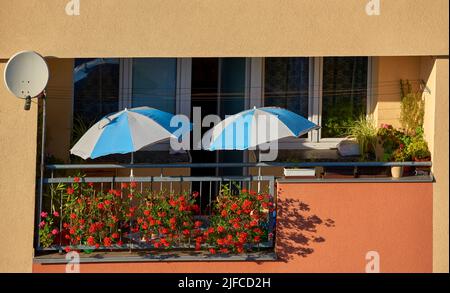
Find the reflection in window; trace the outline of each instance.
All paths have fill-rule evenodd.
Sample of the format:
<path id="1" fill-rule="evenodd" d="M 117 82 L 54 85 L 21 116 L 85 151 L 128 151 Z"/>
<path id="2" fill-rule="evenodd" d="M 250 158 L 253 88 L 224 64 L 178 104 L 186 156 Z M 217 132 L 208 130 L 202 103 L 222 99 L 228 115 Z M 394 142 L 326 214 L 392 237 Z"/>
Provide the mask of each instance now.
<path id="1" fill-rule="evenodd" d="M 275 58 L 265 58 L 264 79 L 264 106 L 275 106 L 284 108 L 294 112 L 308 119 L 308 100 L 309 78 L 309 58 L 299 58 L 291 57 L 287 58 L 281 57 Z"/>
<path id="2" fill-rule="evenodd" d="M 323 59 L 323 89 L 322 112 L 322 119 L 321 138 L 330 138 L 345 137 L 351 124 L 362 115 L 366 114 L 367 98 L 367 79 L 368 57 L 330 57 Z"/>
<path id="3" fill-rule="evenodd" d="M 119 87 L 119 59 L 107 58 L 81 58 L 75 59 L 73 79 L 74 77 L 74 93 L 73 126 L 73 141 L 78 140 L 87 128 L 106 115 L 118 111 Z"/>
<path id="4" fill-rule="evenodd" d="M 147 106 L 171 113 L 175 113 L 176 109 L 176 94 L 177 72 L 177 63 L 176 58 L 133 58 L 133 70 L 132 77 L 133 81 L 132 96 L 132 107 Z"/>

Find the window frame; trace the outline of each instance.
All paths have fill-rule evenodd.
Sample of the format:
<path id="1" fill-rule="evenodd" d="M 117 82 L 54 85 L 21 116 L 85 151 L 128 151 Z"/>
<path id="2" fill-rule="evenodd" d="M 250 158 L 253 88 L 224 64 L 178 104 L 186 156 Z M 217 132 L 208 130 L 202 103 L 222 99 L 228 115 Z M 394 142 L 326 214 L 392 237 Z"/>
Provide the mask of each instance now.
<path id="1" fill-rule="evenodd" d="M 309 84 L 308 119 L 321 127 L 322 121 L 323 81 L 323 57 L 309 57 Z M 336 148 L 339 143 L 346 138 L 321 138 L 321 129 L 310 131 L 307 138 L 287 140 L 279 143 L 279 149 L 329 149 Z M 259 91 L 254 90 L 254 95 L 250 94 L 250 99 L 256 100 L 258 93 L 261 99 L 257 102 L 251 100 L 250 105 L 260 107 L 264 106 L 265 99 L 264 94 L 264 62 L 265 58 L 260 58 L 252 58 L 252 63 L 255 62 L 258 66 L 252 66 L 251 79 L 251 89 L 259 89 Z M 374 62 L 373 58 L 368 55 L 367 80 L 367 96 L 366 115 L 368 116 L 373 113 L 373 90 L 372 92 Z M 261 76 L 258 78 L 253 76 Z"/>
<path id="2" fill-rule="evenodd" d="M 246 59 L 247 74 L 246 75 L 246 89 L 245 104 L 247 108 L 260 107 L 264 107 L 264 79 L 265 57 L 251 57 Z M 309 57 L 309 86 L 308 119 L 320 126 L 321 124 L 323 73 L 323 57 Z M 191 110 L 191 88 L 192 58 L 177 58 L 177 66 L 176 105 L 175 114 L 183 114 L 190 118 Z M 336 148 L 338 143 L 346 138 L 321 138 L 321 129 L 309 132 L 307 138 L 293 139 L 288 139 L 279 143 L 279 149 L 329 149 Z M 133 58 L 119 58 L 119 94 L 118 111 L 131 106 L 132 88 L 132 64 Z M 374 71 L 376 68 L 376 58 L 368 56 L 367 81 L 367 105 L 366 111 L 367 115 L 371 115 L 374 111 L 374 92 L 373 86 L 376 75 Z M 170 150 L 168 142 L 153 145 L 152 150 Z M 74 113 L 72 108 L 72 122 Z M 74 96 L 73 88 L 72 90 L 72 96 Z M 74 103 L 74 97 L 71 102 Z"/>
<path id="3" fill-rule="evenodd" d="M 183 114 L 190 118 L 191 98 L 191 78 L 192 58 L 173 58 L 177 60 L 176 69 L 176 79 L 175 114 Z M 132 107 L 132 97 L 133 75 L 133 58 L 120 58 L 119 65 L 120 65 L 119 72 L 119 103 L 118 111 Z M 151 150 L 158 151 L 165 151 L 170 150 L 170 143 L 166 141 L 151 146 Z"/>

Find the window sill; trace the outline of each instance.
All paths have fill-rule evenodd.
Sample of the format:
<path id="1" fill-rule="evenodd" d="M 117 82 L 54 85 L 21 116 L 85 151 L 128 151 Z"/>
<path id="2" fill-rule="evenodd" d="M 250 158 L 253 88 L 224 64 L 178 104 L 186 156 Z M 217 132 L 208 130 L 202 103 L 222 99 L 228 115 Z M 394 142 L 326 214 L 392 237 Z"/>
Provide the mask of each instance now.
<path id="1" fill-rule="evenodd" d="M 233 261 L 274 261 L 278 259 L 273 249 L 272 250 L 264 251 L 242 254 L 220 254 L 212 255 L 207 252 L 184 251 L 184 252 L 179 251 L 151 253 L 142 251 L 136 251 L 130 252 L 126 251 L 100 252 L 95 252 L 88 254 L 84 253 L 80 253 L 80 263 L 99 263 L 138 262 L 201 262 L 205 261 L 209 262 L 214 261 L 226 262 Z M 65 258 L 65 253 L 53 253 L 34 257 L 33 262 L 43 264 L 67 264 L 68 262 Z"/>

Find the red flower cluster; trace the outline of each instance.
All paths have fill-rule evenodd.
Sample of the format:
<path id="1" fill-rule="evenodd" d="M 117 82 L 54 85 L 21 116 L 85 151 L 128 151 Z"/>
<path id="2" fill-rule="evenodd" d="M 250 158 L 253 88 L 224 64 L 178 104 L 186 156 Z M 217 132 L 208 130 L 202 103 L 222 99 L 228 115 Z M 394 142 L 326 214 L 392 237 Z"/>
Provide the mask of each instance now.
<path id="1" fill-rule="evenodd" d="M 64 211 L 42 212 L 39 227 L 39 235 L 42 245 L 47 247 L 56 244 L 65 245 L 67 250 L 77 249 L 78 246 L 102 247 L 110 249 L 132 241 L 141 241 L 157 249 L 167 249 L 194 244 L 196 251 L 206 247 L 211 254 L 220 253 L 241 253 L 268 239 L 267 225 L 269 212 L 273 210 L 274 206 L 270 196 L 243 189 L 237 194 L 233 194 L 227 189 L 223 189 L 212 206 L 213 214 L 208 219 L 208 227 L 197 217 L 200 213 L 198 202 L 199 193 L 170 194 L 147 192 L 141 193 L 136 190 L 137 184 L 133 182 L 129 183 L 121 183 L 120 189 L 111 189 L 106 192 L 99 190 L 91 183 L 86 183 L 76 176 L 72 185 L 63 188 L 66 192 L 64 207 Z M 61 222 L 62 229 L 58 230 Z"/>

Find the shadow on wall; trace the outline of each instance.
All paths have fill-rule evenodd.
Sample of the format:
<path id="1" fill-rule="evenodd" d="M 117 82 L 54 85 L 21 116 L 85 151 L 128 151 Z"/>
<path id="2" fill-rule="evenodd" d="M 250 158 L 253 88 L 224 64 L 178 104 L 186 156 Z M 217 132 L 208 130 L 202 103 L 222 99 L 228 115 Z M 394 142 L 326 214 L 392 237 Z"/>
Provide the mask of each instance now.
<path id="1" fill-rule="evenodd" d="M 297 256 L 306 257 L 314 252 L 313 244 L 323 243 L 326 239 L 319 235 L 317 230 L 320 226 L 324 226 L 330 228 L 335 226 L 335 222 L 331 219 L 323 219 L 313 213 L 309 205 L 297 199 L 279 199 L 278 204 L 279 207 L 277 219 L 277 233 L 276 237 L 277 241 L 277 254 L 280 260 L 286 262 L 293 259 Z"/>

